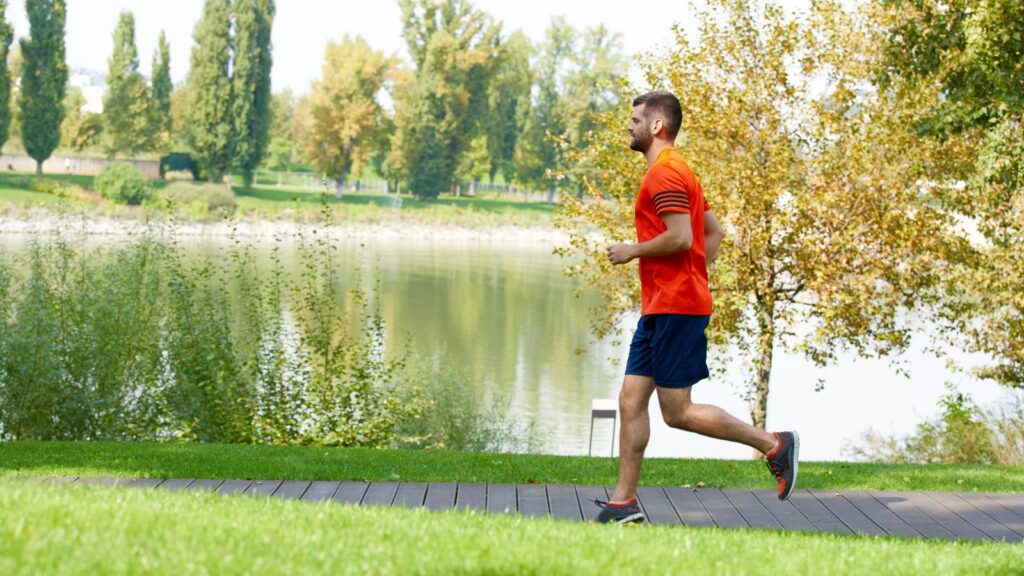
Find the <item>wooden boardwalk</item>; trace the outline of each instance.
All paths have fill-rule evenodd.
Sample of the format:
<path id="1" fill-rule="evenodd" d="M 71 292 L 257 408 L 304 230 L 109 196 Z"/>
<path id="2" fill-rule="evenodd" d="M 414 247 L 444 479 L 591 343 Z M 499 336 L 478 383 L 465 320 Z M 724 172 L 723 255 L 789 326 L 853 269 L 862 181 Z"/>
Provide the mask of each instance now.
<path id="1" fill-rule="evenodd" d="M 1024 494 L 925 492 L 897 492 L 854 490 L 795 490 L 788 502 L 779 502 L 772 490 L 640 487 L 638 497 L 650 524 L 737 528 L 759 528 L 938 539 L 1024 542 Z M 288 498 L 311 502 L 328 500 L 348 504 L 389 506 L 435 510 L 472 510 L 537 517 L 549 516 L 572 521 L 586 521 L 598 514 L 593 499 L 607 500 L 611 487 L 575 485 L 312 481 L 31 477 L 22 480 L 38 482 L 114 485 L 130 488 L 209 491 L 221 494 L 239 494 Z"/>

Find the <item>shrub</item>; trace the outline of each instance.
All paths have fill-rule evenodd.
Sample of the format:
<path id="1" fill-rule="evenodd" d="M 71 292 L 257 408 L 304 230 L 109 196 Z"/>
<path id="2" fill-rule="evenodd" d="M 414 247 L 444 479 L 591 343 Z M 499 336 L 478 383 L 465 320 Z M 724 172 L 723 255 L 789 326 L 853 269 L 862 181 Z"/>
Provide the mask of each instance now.
<path id="1" fill-rule="evenodd" d="M 224 217 L 233 215 L 237 208 L 237 202 L 234 194 L 228 186 L 221 184 L 203 183 L 180 180 L 174 180 L 160 192 L 160 196 L 170 201 L 174 204 L 197 216 L 210 215 L 217 217 Z"/>
<path id="2" fill-rule="evenodd" d="M 117 163 L 106 166 L 96 178 L 94 184 L 97 193 L 106 198 L 116 202 L 137 206 L 149 198 L 151 190 L 148 182 L 138 171 L 134 166 L 126 163 Z"/>
<path id="3" fill-rule="evenodd" d="M 937 417 L 918 424 L 914 433 L 904 438 L 882 435 L 870 429 L 858 443 L 847 447 L 846 452 L 856 459 L 879 462 L 902 463 L 991 464 L 1024 465 L 1024 396 L 1018 396 L 1015 401 L 997 411 L 981 409 L 974 404 L 970 397 L 950 386 L 947 394 L 940 399 L 941 414 Z"/>

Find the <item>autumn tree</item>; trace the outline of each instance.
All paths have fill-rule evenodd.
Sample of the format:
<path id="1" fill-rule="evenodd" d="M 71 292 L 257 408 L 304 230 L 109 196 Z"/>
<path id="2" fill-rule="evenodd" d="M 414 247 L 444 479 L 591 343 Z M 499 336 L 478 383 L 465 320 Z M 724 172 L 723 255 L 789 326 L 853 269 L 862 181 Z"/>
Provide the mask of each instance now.
<path id="1" fill-rule="evenodd" d="M 877 67 L 880 82 L 911 108 L 921 92 L 937 93 L 910 117 L 905 130 L 930 147 L 965 148 L 965 153 L 948 155 L 927 178 L 946 210 L 977 229 L 981 237 L 970 256 L 951 263 L 946 275 L 947 282 L 940 317 L 953 344 L 986 355 L 993 361 L 979 370 L 977 375 L 1013 387 L 1024 386 L 1024 258 L 1024 43 L 1024 4 L 1016 0 L 877 0 L 872 3 L 876 23 L 883 31 L 884 58 Z"/>
<path id="2" fill-rule="evenodd" d="M 728 233 L 709 275 L 715 306 L 708 337 L 720 347 L 716 372 L 742 367 L 753 424 L 765 429 L 774 355 L 779 347 L 803 353 L 820 365 L 829 364 L 843 348 L 868 356 L 887 356 L 906 350 L 911 336 L 907 313 L 937 284 L 936 266 L 957 247 L 949 237 L 950 223 L 918 183 L 928 167 L 915 147 L 908 147 L 890 99 L 865 85 L 864 69 L 856 66 L 874 55 L 862 20 L 831 2 L 815 2 L 812 18 L 787 17 L 777 1 L 714 0 L 696 14 L 700 36 L 692 40 L 677 26 L 675 44 L 669 52 L 642 62 L 650 87 L 671 90 L 680 98 L 685 118 L 678 146 L 700 177 L 713 210 Z M 603 293 L 604 303 L 594 314 L 597 335 L 614 334 L 620 315 L 638 308 L 639 288 L 635 268 L 610 266 L 602 248 L 607 241 L 635 240 L 632 214 L 633 196 L 646 167 L 641 158 L 627 150 L 625 132 L 629 107 L 616 112 L 597 116 L 597 134 L 586 149 L 575 149 L 573 158 L 596 165 L 598 171 L 581 179 L 587 198 L 569 200 L 559 224 L 571 232 L 571 246 L 561 252 L 583 261 L 570 270 Z M 728 362 L 723 352 L 734 349 L 741 362 Z M 810 89 L 816 79 L 826 85 L 823 94 Z M 604 238 L 593 238 L 595 226 Z"/>
<path id="3" fill-rule="evenodd" d="M 322 78 L 313 84 L 309 107 L 310 123 L 305 144 L 305 154 L 317 170 L 335 181 L 338 196 L 342 194 L 344 182 L 351 172 L 366 166 L 379 138 L 382 110 L 377 98 L 393 62 L 380 51 L 373 50 L 362 37 L 351 38 L 346 35 L 340 43 L 329 43 L 326 51 Z"/>

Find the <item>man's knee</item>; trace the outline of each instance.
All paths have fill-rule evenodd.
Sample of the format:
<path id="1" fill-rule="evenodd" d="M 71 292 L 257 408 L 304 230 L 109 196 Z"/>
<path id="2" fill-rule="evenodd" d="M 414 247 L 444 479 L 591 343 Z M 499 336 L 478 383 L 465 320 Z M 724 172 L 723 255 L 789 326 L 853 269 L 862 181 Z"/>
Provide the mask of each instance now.
<path id="1" fill-rule="evenodd" d="M 668 426 L 681 430 L 688 431 L 692 429 L 693 421 L 693 414 L 689 409 L 691 404 L 680 406 L 668 411 L 663 411 L 663 419 Z"/>
<path id="2" fill-rule="evenodd" d="M 621 417 L 626 418 L 636 415 L 640 415 L 646 412 L 648 408 L 649 397 L 637 391 L 629 391 L 624 389 L 620 392 L 619 399 L 619 410 Z"/>

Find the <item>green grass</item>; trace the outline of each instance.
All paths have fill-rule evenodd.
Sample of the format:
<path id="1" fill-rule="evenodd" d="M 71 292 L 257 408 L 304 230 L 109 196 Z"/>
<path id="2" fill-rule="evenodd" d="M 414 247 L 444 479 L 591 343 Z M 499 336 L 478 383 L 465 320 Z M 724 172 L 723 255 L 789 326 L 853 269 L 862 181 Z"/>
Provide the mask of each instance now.
<path id="1" fill-rule="evenodd" d="M 333 209 L 337 221 L 368 222 L 407 220 L 431 224 L 453 224 L 474 227 L 508 224 L 530 226 L 548 226 L 558 207 L 553 205 L 492 196 L 454 197 L 446 196 L 430 201 L 417 200 L 407 195 L 401 196 L 401 208 L 392 207 L 396 196 L 379 193 L 362 193 L 346 192 L 342 198 L 336 198 L 332 192 L 327 194 L 298 187 L 280 187 L 264 185 L 255 187 L 248 193 L 238 186 L 233 188 L 239 207 L 239 217 L 254 219 L 291 219 L 307 221 L 319 218 L 323 199 Z M 146 209 L 110 205 L 106 203 L 95 205 L 73 200 L 66 200 L 35 190 L 34 182 L 37 178 L 34 174 L 5 172 L 0 174 L 0 205 L 17 208 L 41 205 L 52 206 L 64 201 L 81 210 L 108 213 L 114 210 L 130 215 L 136 213 L 143 214 Z M 90 176 L 46 175 L 40 178 L 91 191 L 94 179 Z M 167 187 L 167 181 L 153 181 L 154 189 Z"/>
<path id="2" fill-rule="evenodd" d="M 615 484 L 617 461 L 607 458 L 469 453 L 442 451 L 353 449 L 168 443 L 90 442 L 0 442 L 0 476 L 68 475 L 73 476 L 243 478 L 315 480 L 319 479 L 380 481 Z M 981 491 L 990 492 L 1024 492 L 1024 468 L 976 465 L 900 465 L 830 462 L 800 462 L 800 488 L 845 489 Z M 692 486 L 768 488 L 772 484 L 765 466 L 753 460 L 646 459 L 641 476 L 641 485 Z"/>
<path id="3" fill-rule="evenodd" d="M 554 520 L 468 513 L 343 506 L 328 502 L 315 504 L 275 499 L 83 486 L 51 486 L 0 481 L 0 573 L 11 576 L 25 574 L 174 574 L 183 573 L 228 574 L 258 573 L 297 574 L 607 574 L 611 573 L 760 574 L 1024 574 L 1024 548 L 1018 545 L 849 536 L 703 528 L 598 526 Z"/>

